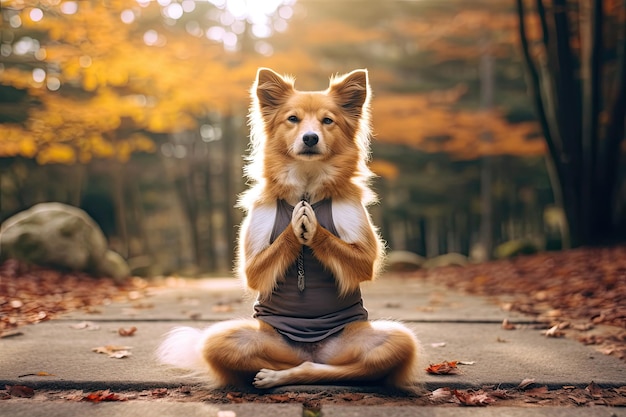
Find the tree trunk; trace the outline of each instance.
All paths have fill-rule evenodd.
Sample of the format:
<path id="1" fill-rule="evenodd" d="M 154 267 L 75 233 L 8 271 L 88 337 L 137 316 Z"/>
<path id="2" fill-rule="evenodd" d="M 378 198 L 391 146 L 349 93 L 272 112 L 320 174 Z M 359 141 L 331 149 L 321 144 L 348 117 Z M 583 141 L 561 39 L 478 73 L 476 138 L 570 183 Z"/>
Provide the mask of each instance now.
<path id="1" fill-rule="evenodd" d="M 127 220 L 126 205 L 124 200 L 125 194 L 125 164 L 117 161 L 111 165 L 115 172 L 113 173 L 114 181 L 114 185 L 113 196 L 115 204 L 116 217 L 116 227 L 119 240 L 119 250 L 121 255 L 125 258 L 127 258 L 129 254 L 129 240 L 127 224 Z"/>
<path id="2" fill-rule="evenodd" d="M 602 244 L 622 238 L 615 233 L 619 220 L 615 215 L 620 147 L 624 137 L 625 96 L 626 74 L 624 60 L 626 55 L 624 35 L 626 31 L 621 21 L 622 38 L 616 55 L 618 60 L 615 83 L 606 89 L 608 81 L 604 75 L 605 54 L 603 40 L 605 18 L 601 0 L 586 0 L 579 2 L 579 33 L 573 33 L 570 19 L 572 15 L 566 0 L 555 0 L 546 6 L 543 0 L 536 0 L 536 11 L 542 27 L 542 46 L 546 57 L 545 62 L 535 58 L 526 32 L 524 0 L 516 0 L 522 51 L 527 65 L 531 92 L 550 155 L 558 185 L 555 189 L 555 200 L 562 204 L 567 220 L 571 246 Z M 572 37 L 579 37 L 581 47 L 578 56 L 572 46 Z M 614 95 L 605 100 L 601 91 L 613 91 Z M 608 114 L 608 120 L 603 124 L 602 114 Z"/>

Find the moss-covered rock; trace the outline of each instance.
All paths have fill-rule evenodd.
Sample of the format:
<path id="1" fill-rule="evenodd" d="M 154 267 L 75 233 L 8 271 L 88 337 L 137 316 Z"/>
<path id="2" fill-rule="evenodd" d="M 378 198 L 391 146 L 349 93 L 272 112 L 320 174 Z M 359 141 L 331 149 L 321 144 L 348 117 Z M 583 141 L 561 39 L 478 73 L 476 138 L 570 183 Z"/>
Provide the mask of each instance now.
<path id="1" fill-rule="evenodd" d="M 497 259 L 504 259 L 525 254 L 534 254 L 540 252 L 543 248 L 539 243 L 529 239 L 517 239 L 505 242 L 497 246 L 494 250 L 494 257 Z"/>
<path id="2" fill-rule="evenodd" d="M 39 265 L 86 272 L 99 276 L 107 276 L 120 281 L 131 273 L 123 257 L 108 249 L 105 236 L 94 220 L 81 209 L 60 203 L 44 203 L 38 204 L 7 219 L 0 228 L 0 255 L 2 259 L 13 258 Z"/>
<path id="3" fill-rule="evenodd" d="M 470 262 L 467 256 L 457 253 L 447 253 L 429 259 L 424 262 L 423 267 L 428 269 L 440 267 L 453 266 L 462 266 L 466 265 Z"/>
<path id="4" fill-rule="evenodd" d="M 413 271 L 421 268 L 426 259 L 412 252 L 408 251 L 392 251 L 388 253 L 386 261 L 386 269 L 393 272 L 402 272 Z"/>

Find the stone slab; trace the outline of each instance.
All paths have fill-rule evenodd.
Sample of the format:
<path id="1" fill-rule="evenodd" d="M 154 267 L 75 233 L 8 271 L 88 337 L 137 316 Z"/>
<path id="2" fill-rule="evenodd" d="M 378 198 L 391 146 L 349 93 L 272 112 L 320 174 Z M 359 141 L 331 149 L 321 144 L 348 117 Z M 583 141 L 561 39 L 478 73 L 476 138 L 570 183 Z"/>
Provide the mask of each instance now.
<path id="1" fill-rule="evenodd" d="M 254 298 L 251 294 L 246 294 L 238 280 L 231 278 L 214 278 L 211 279 L 171 281 L 170 287 L 150 290 L 149 297 L 95 308 L 96 314 L 78 311 L 67 314 L 64 318 L 75 320 L 129 320 L 180 321 L 194 319 L 198 321 L 213 321 L 236 317 L 251 317 Z M 515 312 L 505 311 L 493 300 L 482 297 L 472 296 L 416 279 L 392 277 L 387 276 L 371 283 L 363 283 L 362 288 L 365 305 L 369 312 L 371 318 L 389 318 L 420 322 L 489 322 L 500 323 L 506 318 L 513 322 L 527 322 L 529 318 Z"/>
<path id="2" fill-rule="evenodd" d="M 100 322 L 100 330 L 77 330 L 70 328 L 70 322 L 52 321 L 22 328 L 24 335 L 0 340 L 0 384 L 26 384 L 34 387 L 96 389 L 142 389 L 154 387 L 171 387 L 198 382 L 184 377 L 180 371 L 157 365 L 153 354 L 163 335 L 173 327 L 173 323 L 143 322 L 138 321 Z M 444 361 L 474 361 L 474 365 L 459 365 L 462 373 L 458 375 L 429 375 L 423 372 L 423 381 L 432 389 L 443 386 L 461 387 L 497 384 L 516 385 L 526 378 L 534 378 L 538 383 L 556 387 L 567 385 L 585 386 L 592 381 L 599 384 L 626 385 L 626 365 L 618 359 L 598 353 L 591 348 L 572 340 L 544 337 L 539 331 L 529 327 L 516 330 L 504 330 L 496 323 L 409 323 L 423 345 L 423 366 Z M 104 354 L 93 353 L 92 348 L 107 345 L 125 345 L 131 347 L 132 356 L 122 359 L 113 359 Z M 117 334 L 117 328 L 134 326 L 138 329 L 133 337 L 122 337 Z M 19 376 L 46 372 L 55 376 Z M 179 324 L 202 327 L 202 323 L 182 322 Z"/>

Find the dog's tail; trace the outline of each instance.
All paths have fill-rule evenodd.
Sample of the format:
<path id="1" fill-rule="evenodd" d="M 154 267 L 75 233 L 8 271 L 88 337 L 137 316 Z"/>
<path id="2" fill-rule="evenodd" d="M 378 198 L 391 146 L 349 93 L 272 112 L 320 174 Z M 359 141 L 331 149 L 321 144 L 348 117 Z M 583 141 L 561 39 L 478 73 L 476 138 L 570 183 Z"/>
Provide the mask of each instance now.
<path id="1" fill-rule="evenodd" d="M 203 345 L 206 339 L 205 331 L 199 329 L 188 327 L 176 327 L 167 334 L 164 340 L 157 349 L 156 353 L 157 359 L 160 363 L 188 370 L 199 372 L 208 370 L 208 365 L 204 360 L 202 354 Z"/>

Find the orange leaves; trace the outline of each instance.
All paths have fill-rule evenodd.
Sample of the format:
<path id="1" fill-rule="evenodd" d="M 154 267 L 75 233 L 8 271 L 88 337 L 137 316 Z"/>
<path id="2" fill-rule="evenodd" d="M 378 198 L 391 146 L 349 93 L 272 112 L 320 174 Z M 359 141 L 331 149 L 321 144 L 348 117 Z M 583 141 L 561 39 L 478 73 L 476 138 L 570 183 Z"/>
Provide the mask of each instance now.
<path id="1" fill-rule="evenodd" d="M 114 393 L 109 390 L 102 390 L 98 391 L 92 392 L 86 395 L 82 399 L 82 401 L 92 402 L 95 403 L 113 401 L 126 401 L 126 399 L 118 394 Z"/>
<path id="2" fill-rule="evenodd" d="M 531 122 L 512 124 L 508 123 L 498 111 L 487 112 L 460 110 L 453 110 L 450 105 L 441 106 L 441 100 L 458 100 L 465 90 L 460 85 L 453 89 L 435 94 L 426 94 L 378 95 L 373 102 L 373 118 L 376 136 L 381 141 L 407 145 L 426 152 L 443 152 L 450 153 L 459 158 L 470 159 L 480 156 L 505 154 L 516 155 L 539 155 L 545 153 L 545 144 L 537 134 L 539 128 L 536 123 Z"/>
<path id="3" fill-rule="evenodd" d="M 122 359 L 131 356 L 132 354 L 129 350 L 133 348 L 129 346 L 108 345 L 92 348 L 93 352 L 101 354 L 105 354 L 109 356 L 109 358 L 118 359 Z"/>
<path id="4" fill-rule="evenodd" d="M 461 405 L 468 406 L 485 406 L 492 403 L 497 401 L 482 390 L 474 391 L 457 390 L 453 390 L 453 394 L 459 401 Z"/>
<path id="5" fill-rule="evenodd" d="M 118 334 L 121 336 L 125 337 L 134 336 L 135 332 L 136 334 L 137 328 L 134 326 L 131 327 L 127 329 L 123 328 L 119 328 L 118 330 Z"/>
<path id="6" fill-rule="evenodd" d="M 447 361 L 442 363 L 434 364 L 430 364 L 426 371 L 430 374 L 440 375 L 457 374 L 459 373 L 459 369 L 457 367 L 457 361 Z"/>

